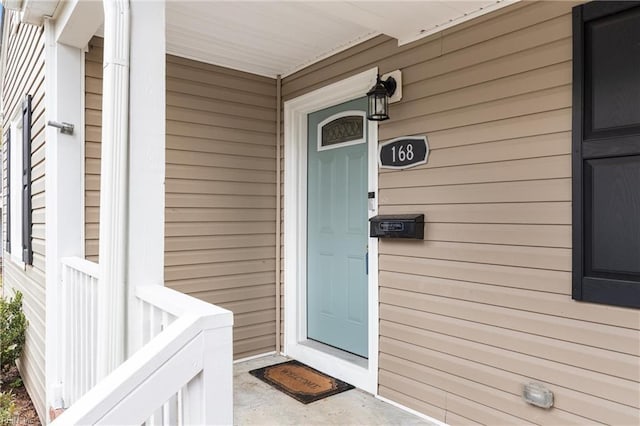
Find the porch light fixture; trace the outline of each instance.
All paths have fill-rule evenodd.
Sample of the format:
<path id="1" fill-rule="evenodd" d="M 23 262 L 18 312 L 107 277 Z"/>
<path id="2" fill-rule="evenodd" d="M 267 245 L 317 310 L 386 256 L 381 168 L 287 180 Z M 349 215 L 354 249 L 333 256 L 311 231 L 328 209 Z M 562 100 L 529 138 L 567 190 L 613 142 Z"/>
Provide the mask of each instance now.
<path id="1" fill-rule="evenodd" d="M 368 102 L 368 106 L 367 119 L 374 121 L 383 121 L 389 119 L 388 111 L 389 99 L 395 93 L 397 85 L 396 81 L 393 77 L 389 77 L 385 80 L 381 80 L 380 75 L 377 75 L 377 80 L 375 85 L 367 92 Z"/>
<path id="2" fill-rule="evenodd" d="M 522 396 L 524 401 L 535 406 L 547 409 L 551 408 L 554 404 L 554 399 L 553 392 L 546 388 L 543 384 L 539 383 L 528 383 L 523 386 Z"/>

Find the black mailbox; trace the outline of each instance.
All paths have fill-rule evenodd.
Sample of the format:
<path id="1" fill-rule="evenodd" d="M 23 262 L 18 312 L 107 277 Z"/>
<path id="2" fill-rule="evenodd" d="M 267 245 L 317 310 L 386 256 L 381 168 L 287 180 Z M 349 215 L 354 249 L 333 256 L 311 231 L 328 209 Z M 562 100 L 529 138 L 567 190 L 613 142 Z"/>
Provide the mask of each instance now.
<path id="1" fill-rule="evenodd" d="M 424 240 L 424 214 L 403 214 L 401 215 L 380 215 L 370 218 L 370 236 L 381 238 L 394 238 L 413 239 Z"/>

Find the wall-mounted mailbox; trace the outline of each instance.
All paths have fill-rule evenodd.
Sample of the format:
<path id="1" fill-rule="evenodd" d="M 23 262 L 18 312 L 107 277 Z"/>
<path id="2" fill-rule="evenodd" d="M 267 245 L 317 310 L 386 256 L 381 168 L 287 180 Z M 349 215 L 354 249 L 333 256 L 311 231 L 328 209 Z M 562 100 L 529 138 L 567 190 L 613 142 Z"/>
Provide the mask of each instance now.
<path id="1" fill-rule="evenodd" d="M 424 214 L 403 214 L 401 215 L 380 215 L 370 218 L 370 236 L 381 238 L 394 238 L 413 239 L 424 240 Z"/>

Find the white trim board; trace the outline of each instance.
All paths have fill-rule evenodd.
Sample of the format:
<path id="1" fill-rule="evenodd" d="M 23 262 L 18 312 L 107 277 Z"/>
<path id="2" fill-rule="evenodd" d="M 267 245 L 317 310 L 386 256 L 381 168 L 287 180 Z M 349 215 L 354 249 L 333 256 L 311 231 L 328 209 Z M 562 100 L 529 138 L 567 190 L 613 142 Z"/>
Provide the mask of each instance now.
<path id="1" fill-rule="evenodd" d="M 233 364 L 237 364 L 257 359 L 262 358 L 273 355 L 276 355 L 276 351 L 271 351 L 269 352 L 263 353 L 238 359 L 233 361 Z"/>
<path id="2" fill-rule="evenodd" d="M 376 398 L 382 401 L 402 410 L 434 424 L 436 426 L 448 426 L 448 424 L 410 408 L 396 402 L 387 398 L 377 395 Z"/>
<path id="3" fill-rule="evenodd" d="M 80 83 L 81 89 L 80 110 L 81 108 L 80 121 L 77 130 L 79 132 L 81 139 L 80 149 L 81 161 L 81 174 L 82 178 L 80 183 L 81 197 L 81 227 L 80 231 L 81 245 L 81 257 L 86 259 L 86 172 L 86 124 L 85 120 L 86 114 L 86 51 L 81 48 L 80 59 L 81 73 L 82 77 Z"/>
<path id="4" fill-rule="evenodd" d="M 284 105 L 285 170 L 284 187 L 285 202 L 284 207 L 284 287 L 285 303 L 284 354 L 373 394 L 377 394 L 378 371 L 378 241 L 369 237 L 369 295 L 368 306 L 369 316 L 368 361 L 365 367 L 349 361 L 344 357 L 337 357 L 315 345 L 306 345 L 306 279 L 307 157 L 307 115 L 312 112 L 362 97 L 375 83 L 378 71 L 377 67 L 287 101 Z M 377 168 L 378 122 L 367 121 L 369 140 L 369 191 L 378 192 Z M 377 213 L 377 200 L 369 211 L 369 218 Z"/>

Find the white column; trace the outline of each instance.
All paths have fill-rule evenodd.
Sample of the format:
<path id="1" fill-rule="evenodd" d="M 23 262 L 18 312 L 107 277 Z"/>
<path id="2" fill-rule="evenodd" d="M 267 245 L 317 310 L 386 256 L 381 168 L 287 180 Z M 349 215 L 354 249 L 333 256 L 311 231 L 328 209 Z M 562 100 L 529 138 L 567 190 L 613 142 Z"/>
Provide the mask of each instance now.
<path id="1" fill-rule="evenodd" d="M 129 306 L 128 310 L 129 326 L 128 351 L 129 355 L 139 349 L 139 318 L 134 294 L 136 285 L 164 285 L 164 276 L 165 140 L 165 79 L 166 57 L 165 34 L 165 1 L 131 0 L 130 124 L 130 138 L 129 161 L 130 167 L 128 244 L 129 248 L 127 272 Z"/>
<path id="2" fill-rule="evenodd" d="M 73 124 L 75 128 L 72 135 L 63 134 L 56 128 L 47 125 L 45 132 L 46 142 L 45 146 L 46 164 L 45 194 L 46 294 L 46 377 L 47 407 L 59 405 L 60 362 L 58 358 L 60 323 L 60 308 L 59 294 L 61 275 L 60 259 L 69 256 L 83 256 L 84 251 L 83 232 L 84 215 L 83 188 L 84 96 L 83 89 L 84 85 L 79 83 L 84 81 L 84 56 L 81 49 L 59 44 L 55 36 L 55 22 L 45 20 L 45 53 L 46 57 L 45 92 L 45 122 L 50 121 L 66 122 Z"/>

